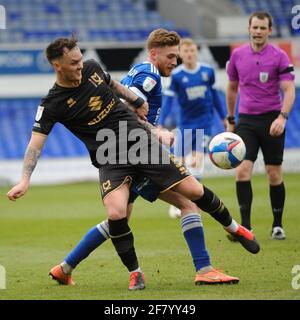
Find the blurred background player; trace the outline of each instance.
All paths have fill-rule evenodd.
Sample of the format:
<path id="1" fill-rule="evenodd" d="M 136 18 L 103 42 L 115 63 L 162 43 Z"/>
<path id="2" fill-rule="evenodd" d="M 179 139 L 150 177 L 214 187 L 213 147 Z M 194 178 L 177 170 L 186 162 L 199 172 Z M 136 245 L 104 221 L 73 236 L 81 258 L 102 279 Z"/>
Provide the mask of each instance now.
<path id="1" fill-rule="evenodd" d="M 235 131 L 244 141 L 247 149 L 246 158 L 236 170 L 236 192 L 243 226 L 251 231 L 251 219 L 252 191 L 251 180 L 254 163 L 260 147 L 262 151 L 269 184 L 269 191 L 273 216 L 273 220 L 271 236 L 275 239 L 281 240 L 285 239 L 285 233 L 282 224 L 282 217 L 285 199 L 285 188 L 282 173 L 282 166 L 286 123 L 295 99 L 294 69 L 286 53 L 268 42 L 268 39 L 272 32 L 272 18 L 269 13 L 262 11 L 257 11 L 250 16 L 248 29 L 250 38 L 250 44 L 246 44 L 233 51 L 227 70 L 229 81 L 227 89 L 227 99 L 229 131 Z M 239 122 L 235 128 L 235 111 L 238 89 L 240 90 L 240 98 L 238 110 L 239 114 Z M 283 92 L 283 101 L 281 101 L 280 88 Z"/>
<path id="2" fill-rule="evenodd" d="M 171 108 L 175 105 L 173 102 L 174 98 L 178 99 L 179 106 L 178 125 L 179 134 L 175 140 L 175 156 L 181 158 L 186 164 L 191 172 L 197 179 L 201 179 L 201 174 L 203 167 L 204 154 L 207 150 L 208 143 L 211 137 L 214 109 L 215 109 L 224 123 L 225 119 L 225 108 L 223 107 L 217 91 L 214 87 L 215 81 L 215 70 L 209 65 L 198 62 L 198 50 L 196 42 L 190 38 L 185 38 L 180 41 L 179 52 L 182 64 L 175 68 L 171 75 L 171 82 L 169 88 L 165 92 L 165 97 L 159 120 L 159 125 L 163 126 L 168 115 L 174 112 Z M 170 217 L 180 217 L 180 212 L 178 208 L 171 206 L 169 211 Z"/>
<path id="3" fill-rule="evenodd" d="M 184 236 L 191 253 L 196 271 L 195 283 L 200 284 L 223 283 L 237 283 L 239 279 L 227 275 L 218 271 L 211 266 L 210 258 L 205 245 L 203 225 L 199 213 L 198 207 L 191 201 L 177 193 L 170 190 L 160 195 L 160 188 L 155 185 L 150 179 L 143 177 L 133 181 L 130 191 L 129 203 L 127 210 L 127 217 L 129 218 L 131 214 L 134 202 L 139 195 L 151 202 L 155 201 L 158 198 L 179 207 L 182 213 L 181 225 Z M 156 29 L 149 35 L 147 43 L 148 55 L 147 60 L 134 66 L 128 73 L 121 83 L 126 86 L 137 95 L 149 103 L 149 112 L 146 118 L 150 124 L 155 125 L 157 121 L 160 109 L 162 96 L 161 76 L 169 76 L 171 72 L 177 64 L 177 55 L 174 57 L 174 47 L 178 48 L 180 38 L 176 33 L 162 29 Z M 108 225 L 107 219 L 96 226 L 90 229 L 80 242 L 69 254 L 61 264 L 52 268 L 51 273 L 56 280 L 63 284 L 68 284 L 72 283 L 71 274 L 74 268 L 94 250 L 109 238 Z M 163 132 L 169 137 L 168 131 Z"/>

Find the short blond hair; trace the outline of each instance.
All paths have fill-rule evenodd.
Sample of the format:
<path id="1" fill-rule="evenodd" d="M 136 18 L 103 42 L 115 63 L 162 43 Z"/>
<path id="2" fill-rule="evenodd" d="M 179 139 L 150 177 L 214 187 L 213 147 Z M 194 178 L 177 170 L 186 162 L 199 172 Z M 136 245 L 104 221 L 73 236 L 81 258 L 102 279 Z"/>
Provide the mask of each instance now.
<path id="1" fill-rule="evenodd" d="M 169 31 L 165 29 L 161 28 L 152 31 L 149 36 L 147 42 L 147 49 L 149 50 L 153 48 L 162 48 L 162 47 L 179 45 L 180 41 L 180 37 L 177 32 L 173 31 Z"/>
<path id="2" fill-rule="evenodd" d="M 196 45 L 197 46 L 196 42 L 191 38 L 182 38 L 180 41 L 179 47 L 183 46 L 184 45 L 188 45 L 188 46 L 192 45 Z"/>

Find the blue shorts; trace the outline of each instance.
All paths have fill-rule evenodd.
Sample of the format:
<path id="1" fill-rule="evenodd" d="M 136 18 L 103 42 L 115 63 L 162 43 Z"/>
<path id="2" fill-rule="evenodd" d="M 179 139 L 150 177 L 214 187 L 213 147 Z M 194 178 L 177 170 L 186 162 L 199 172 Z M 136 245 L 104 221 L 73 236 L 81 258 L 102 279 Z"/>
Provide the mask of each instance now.
<path id="1" fill-rule="evenodd" d="M 148 178 L 147 177 L 143 177 L 134 180 L 130 188 L 130 193 L 128 203 L 133 203 L 139 195 L 140 196 L 150 202 L 154 202 L 159 197 L 161 189 L 153 182 Z"/>

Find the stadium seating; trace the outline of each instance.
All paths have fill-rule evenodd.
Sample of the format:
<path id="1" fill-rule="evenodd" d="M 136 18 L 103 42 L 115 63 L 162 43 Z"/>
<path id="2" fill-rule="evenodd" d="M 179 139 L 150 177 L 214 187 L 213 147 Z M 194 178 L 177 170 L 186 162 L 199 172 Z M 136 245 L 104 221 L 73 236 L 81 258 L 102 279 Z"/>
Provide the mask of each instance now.
<path id="1" fill-rule="evenodd" d="M 22 159 L 31 134 L 31 131 L 37 107 L 40 102 L 40 98 L 30 98 L 22 99 L 0 99 L 0 160 Z M 43 152 L 43 157 L 53 158 L 58 157 L 80 157 L 88 154 L 84 145 L 74 136 L 59 124 L 56 124 L 48 139 Z M 300 89 L 297 89 L 297 100 L 287 125 L 286 136 L 286 148 L 300 148 Z M 222 122 L 216 114 L 213 129 L 213 135 L 223 131 Z M 225 97 L 223 92 L 219 91 L 222 101 L 225 107 Z"/>
<path id="2" fill-rule="evenodd" d="M 163 27 L 169 29 L 177 29 L 172 21 L 165 21 L 155 9 L 155 1 L 143 0 L 138 1 L 134 0 L 66 0 L 62 1 L 56 0 L 4 0 L 0 3 L 6 8 L 7 16 L 7 29 L 0 33 L 0 42 L 4 43 L 19 42 L 27 42 L 31 43 L 38 42 L 48 42 L 59 36 L 67 36 L 74 32 L 80 41 L 125 41 L 144 40 L 153 29 L 159 27 Z M 179 29 L 178 32 L 183 36 L 189 35 L 188 31 Z"/>
<path id="3" fill-rule="evenodd" d="M 28 98 L 24 99 L 0 99 L 0 159 L 18 159 L 23 158 L 28 141 L 29 141 L 37 107 L 40 102 L 40 98 Z M 59 124 L 56 124 L 48 139 L 43 152 L 43 157 L 77 157 L 84 156 L 88 154 L 84 145 L 74 136 Z"/>
<path id="4" fill-rule="evenodd" d="M 265 0 L 232 0 L 235 4 L 235 5 L 239 6 L 242 12 L 248 15 L 255 11 L 260 10 L 264 10 L 270 12 L 274 19 L 274 36 L 281 37 L 296 36 L 300 36 L 300 30 L 296 30 L 292 28 L 291 22 L 293 17 L 292 12 L 292 7 L 300 3 L 299 1 L 293 0 L 271 0 L 273 1 Z"/>

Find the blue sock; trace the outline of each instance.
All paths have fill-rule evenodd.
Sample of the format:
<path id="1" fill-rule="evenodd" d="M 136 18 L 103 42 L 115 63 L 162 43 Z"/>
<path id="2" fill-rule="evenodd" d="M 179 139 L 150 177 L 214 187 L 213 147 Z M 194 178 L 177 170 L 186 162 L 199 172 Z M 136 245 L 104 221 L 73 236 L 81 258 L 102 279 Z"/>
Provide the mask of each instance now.
<path id="1" fill-rule="evenodd" d="M 186 241 L 188 245 L 192 256 L 196 271 L 197 271 L 204 267 L 210 266 L 210 258 L 205 246 L 204 233 L 203 226 L 200 215 L 197 213 L 191 213 L 181 218 L 181 225 L 184 236 Z"/>
<path id="2" fill-rule="evenodd" d="M 73 268 L 74 268 L 83 260 L 93 251 L 104 242 L 109 238 L 108 225 L 107 220 L 97 225 L 90 229 L 87 233 L 73 250 L 69 254 L 64 261 L 68 264 Z"/>

